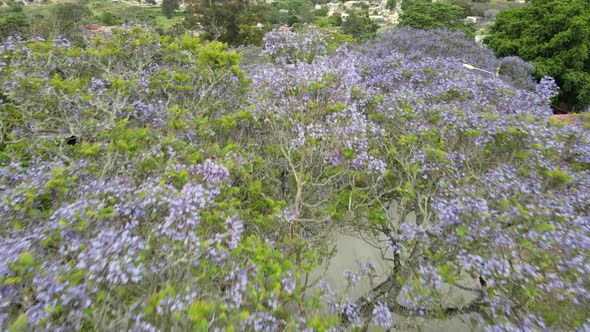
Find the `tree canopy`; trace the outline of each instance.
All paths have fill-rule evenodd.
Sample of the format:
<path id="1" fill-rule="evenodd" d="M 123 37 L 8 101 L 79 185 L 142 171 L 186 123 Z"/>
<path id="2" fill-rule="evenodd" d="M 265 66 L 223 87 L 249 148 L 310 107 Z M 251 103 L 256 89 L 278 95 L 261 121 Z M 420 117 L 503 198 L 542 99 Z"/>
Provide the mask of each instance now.
<path id="1" fill-rule="evenodd" d="M 539 78 L 547 75 L 555 78 L 560 88 L 560 94 L 557 102 L 558 110 L 584 110 L 590 106 L 590 6 L 587 0 L 534 0 L 521 7 L 503 11 L 497 15 L 497 20 L 492 29 L 492 36 L 486 39 L 486 43 L 500 56 L 516 55 L 535 64 L 534 74 Z"/>
<path id="2" fill-rule="evenodd" d="M 499 59 L 461 32 L 400 28 L 352 46 L 340 35 L 308 27 L 293 31 L 278 29 L 266 35 L 263 62 L 243 67 L 241 55 L 220 41 L 204 42 L 191 34 L 161 36 L 144 27 L 126 27 L 93 37 L 80 47 L 63 38 L 51 40 L 9 38 L 0 47 L 0 330 L 17 331 L 308 331 L 388 329 L 419 329 L 429 322 L 466 316 L 470 328 L 496 331 L 587 330 L 590 326 L 590 126 L 576 120 L 548 125 L 556 83 L 549 77 L 537 83 L 527 75 L 528 65 L 517 58 Z M 346 259 L 348 271 L 323 273 L 334 252 L 333 238 L 344 231 L 364 240 L 377 252 L 375 261 Z M 498 76 L 466 69 L 465 62 L 489 71 L 502 67 Z"/>
<path id="3" fill-rule="evenodd" d="M 175 12 L 179 7 L 179 0 L 163 0 L 161 6 L 162 12 L 165 16 L 169 18 L 173 16 Z"/>
<path id="4" fill-rule="evenodd" d="M 416 3 L 430 3 L 433 1 L 429 0 L 405 0 L 401 2 L 401 7 L 402 11 L 404 11 L 412 5 Z"/>
<path id="5" fill-rule="evenodd" d="M 269 21 L 270 9 L 269 5 L 263 2 L 253 2 L 246 0 L 200 0 L 195 4 L 190 6 L 189 12 L 198 15 L 197 22 L 200 23 L 208 34 L 209 39 L 222 41 L 234 45 L 243 44 L 245 40 L 253 44 L 258 44 L 262 42 L 263 32 L 259 32 L 253 29 L 259 23 L 264 24 Z"/>
<path id="6" fill-rule="evenodd" d="M 374 37 L 379 26 L 374 22 L 365 14 L 361 12 L 356 11 L 352 11 L 346 19 L 342 21 L 341 25 L 341 29 L 343 33 L 351 35 L 357 40 L 362 41 Z"/>
<path id="7" fill-rule="evenodd" d="M 407 26 L 418 29 L 440 29 L 445 28 L 451 30 L 461 30 L 470 34 L 474 33 L 473 25 L 463 22 L 464 14 L 464 9 L 459 6 L 443 2 L 425 2 L 419 1 L 409 4 L 400 16 L 400 26 Z"/>

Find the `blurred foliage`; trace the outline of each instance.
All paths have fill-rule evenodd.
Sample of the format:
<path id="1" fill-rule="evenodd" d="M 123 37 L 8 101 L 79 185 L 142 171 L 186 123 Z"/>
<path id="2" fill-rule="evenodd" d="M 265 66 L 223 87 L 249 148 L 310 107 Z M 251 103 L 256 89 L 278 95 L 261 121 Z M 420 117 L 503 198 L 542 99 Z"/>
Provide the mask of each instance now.
<path id="1" fill-rule="evenodd" d="M 374 37 L 375 36 L 379 26 L 369 18 L 367 14 L 362 12 L 354 11 L 349 14 L 346 20 L 342 21 L 341 25 L 341 29 L 344 34 L 348 34 L 354 37 L 358 41 L 363 41 Z M 337 25 L 339 22 L 337 21 L 333 24 Z"/>
<path id="2" fill-rule="evenodd" d="M 204 28 L 207 33 L 207 38 L 220 41 L 225 42 L 231 45 L 250 44 L 257 45 L 261 44 L 264 32 L 257 30 L 264 29 L 270 13 L 270 8 L 268 4 L 261 2 L 253 3 L 243 0 L 216 0 L 214 1 L 202 0 L 189 7 L 188 11 L 189 15 L 198 15 L 185 21 L 188 27 L 194 27 L 200 25 Z M 258 23 L 263 24 L 263 29 L 257 26 Z"/>
<path id="3" fill-rule="evenodd" d="M 503 11 L 497 16 L 497 20 L 492 29 L 492 36 L 486 39 L 486 43 L 500 56 L 514 55 L 519 56 L 535 65 L 535 75 L 539 78 L 543 76 L 554 76 L 560 88 L 560 94 L 555 104 L 559 112 L 573 110 L 582 111 L 590 107 L 590 7 L 585 0 L 560 1 L 556 0 L 535 0 L 522 7 Z"/>
<path id="4" fill-rule="evenodd" d="M 464 16 L 464 9 L 459 6 L 450 4 L 443 2 L 414 2 L 409 4 L 400 17 L 400 26 L 408 26 L 417 29 L 448 29 L 452 31 L 458 30 L 463 31 L 469 36 L 474 36 L 475 30 L 474 25 L 463 22 Z"/>
<path id="5" fill-rule="evenodd" d="M 179 0 L 163 0 L 161 4 L 162 13 L 168 18 L 169 18 L 173 17 L 175 12 L 179 7 Z"/>

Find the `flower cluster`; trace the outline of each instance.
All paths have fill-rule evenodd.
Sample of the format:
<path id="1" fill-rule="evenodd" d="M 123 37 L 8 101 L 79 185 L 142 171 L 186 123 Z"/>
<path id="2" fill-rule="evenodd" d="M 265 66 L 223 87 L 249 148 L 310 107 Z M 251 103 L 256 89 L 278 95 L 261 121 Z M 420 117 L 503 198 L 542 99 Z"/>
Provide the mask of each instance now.
<path id="1" fill-rule="evenodd" d="M 315 28 L 306 28 L 295 32 L 291 31 L 274 30 L 266 34 L 264 38 L 264 46 L 263 55 L 268 56 L 277 64 L 294 64 L 300 62 L 304 62 L 311 63 L 317 57 L 327 54 L 328 35 Z"/>

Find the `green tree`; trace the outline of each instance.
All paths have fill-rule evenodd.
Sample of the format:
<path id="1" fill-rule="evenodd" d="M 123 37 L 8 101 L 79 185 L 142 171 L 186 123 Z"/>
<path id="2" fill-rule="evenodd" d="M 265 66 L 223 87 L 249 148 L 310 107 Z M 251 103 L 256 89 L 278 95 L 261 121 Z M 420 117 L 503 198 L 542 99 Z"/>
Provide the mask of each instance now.
<path id="1" fill-rule="evenodd" d="M 92 14 L 86 6 L 80 5 L 73 3 L 67 3 L 65 4 L 61 4 L 53 7 L 53 14 L 55 18 L 61 20 L 65 24 L 77 24 L 81 22 L 84 18 L 89 16 Z"/>
<path id="2" fill-rule="evenodd" d="M 84 41 L 83 34 L 80 28 L 92 15 L 92 13 L 86 6 L 78 4 L 69 3 L 67 4 L 59 4 L 52 7 L 46 24 L 38 25 L 36 28 L 40 34 L 47 38 L 65 37 L 76 44 L 82 45 Z"/>
<path id="3" fill-rule="evenodd" d="M 429 0 L 405 0 L 401 2 L 401 7 L 402 11 L 403 11 L 407 10 L 410 6 L 416 3 L 430 3 L 433 1 Z"/>
<path id="4" fill-rule="evenodd" d="M 463 22 L 464 13 L 462 7 L 442 2 L 429 3 L 423 2 L 414 2 L 400 16 L 400 26 L 409 26 L 418 29 L 439 29 L 460 30 L 464 31 L 469 35 L 473 35 L 475 30 L 473 25 Z"/>
<path id="5" fill-rule="evenodd" d="M 545 76 L 551 76 L 555 78 L 560 88 L 560 93 L 554 105 L 567 111 L 583 110 L 590 106 L 590 7 L 587 0 L 535 0 L 519 8 L 509 9 L 498 14 L 496 23 L 492 29 L 492 36 L 486 39 L 486 43 L 494 50 L 498 56 L 517 55 L 528 61 L 532 62 L 535 66 L 534 74 L 539 78 Z"/>
<path id="6" fill-rule="evenodd" d="M 240 25 L 240 31 L 238 35 L 238 40 L 240 40 L 241 44 L 247 45 L 251 45 L 262 46 L 262 43 L 265 32 L 263 29 L 253 25 Z"/>
<path id="7" fill-rule="evenodd" d="M 295 24 L 300 23 L 300 22 L 299 18 L 295 15 L 290 15 L 288 18 L 287 23 L 289 26 L 293 26 Z"/>
<path id="8" fill-rule="evenodd" d="M 287 24 L 288 20 L 290 16 L 289 13 L 281 12 L 277 9 L 273 9 L 270 14 L 269 17 L 269 23 L 275 25 L 280 25 Z"/>
<path id="9" fill-rule="evenodd" d="M 459 6 L 464 9 L 463 10 L 463 16 L 469 16 L 474 14 L 473 10 L 472 9 L 473 2 L 470 0 L 447 0 L 444 2 L 446 2 L 453 5 Z"/>
<path id="10" fill-rule="evenodd" d="M 386 7 L 388 9 L 392 10 L 396 8 L 397 4 L 397 0 L 387 0 Z"/>
<path id="11" fill-rule="evenodd" d="M 58 20 L 65 26 L 72 25 L 76 25 L 82 22 L 85 18 L 90 16 L 92 14 L 90 10 L 85 6 L 71 3 L 65 4 L 59 4 L 52 8 L 52 14 L 56 20 Z"/>
<path id="12" fill-rule="evenodd" d="M 367 14 L 361 13 L 355 11 L 351 12 L 346 20 L 342 22 L 341 29 L 343 33 L 351 35 L 358 41 L 365 40 L 374 37 L 379 26 L 369 18 Z"/>
<path id="13" fill-rule="evenodd" d="M 330 25 L 337 26 L 341 26 L 343 22 L 342 16 L 339 14 L 334 14 L 328 18 L 328 23 L 329 21 Z"/>
<path id="14" fill-rule="evenodd" d="M 108 26 L 111 26 L 119 24 L 121 20 L 116 16 L 109 12 L 103 12 L 99 17 L 100 22 Z"/>
<path id="15" fill-rule="evenodd" d="M 307 0 L 291 0 L 287 2 L 286 1 L 287 7 L 286 9 L 288 9 L 290 14 L 294 14 L 298 16 L 304 18 L 302 17 L 308 18 L 311 14 L 313 17 L 313 8 L 311 2 Z"/>
<path id="16" fill-rule="evenodd" d="M 29 19 L 24 13 L 20 12 L 12 12 L 8 15 L 0 19 L 0 37 L 4 38 L 10 35 L 20 35 L 25 34 L 28 29 L 30 25 Z"/>
<path id="17" fill-rule="evenodd" d="M 323 8 L 316 10 L 313 12 L 316 17 L 323 17 L 328 16 L 328 11 L 329 11 L 328 7 L 323 7 Z"/>
<path id="18" fill-rule="evenodd" d="M 179 0 L 163 0 L 162 3 L 162 7 L 161 5 L 162 12 L 167 18 L 171 18 L 175 13 L 175 12 L 179 7 Z"/>
<path id="19" fill-rule="evenodd" d="M 200 23 L 208 34 L 210 39 L 226 42 L 233 45 L 246 44 L 259 44 L 262 39 L 262 35 L 258 30 L 246 28 L 255 26 L 259 23 L 268 26 L 270 10 L 270 5 L 260 2 L 253 2 L 246 0 L 201 0 L 190 7 L 189 12 L 195 14 L 201 14 L 196 23 Z M 255 35 L 246 37 L 247 30 Z"/>

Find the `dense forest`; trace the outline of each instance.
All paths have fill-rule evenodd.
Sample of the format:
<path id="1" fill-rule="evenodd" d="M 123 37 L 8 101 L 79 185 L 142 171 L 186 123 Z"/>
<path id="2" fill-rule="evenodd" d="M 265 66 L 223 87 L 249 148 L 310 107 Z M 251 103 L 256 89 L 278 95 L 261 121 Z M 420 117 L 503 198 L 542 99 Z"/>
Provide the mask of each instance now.
<path id="1" fill-rule="evenodd" d="M 565 79 L 533 61 L 529 63 L 509 52 L 498 57 L 493 49 L 505 50 L 509 18 L 528 6 L 551 2 L 542 0 L 500 14 L 489 48 L 474 42 L 469 28 L 444 26 L 426 30 L 403 26 L 356 38 L 341 31 L 312 26 L 263 31 L 259 55 L 244 47 L 231 48 L 222 33 L 215 37 L 128 23 L 108 30 L 88 34 L 74 28 L 69 36 L 46 38 L 40 35 L 4 36 L 0 52 L 0 329 L 12 331 L 385 331 L 422 329 L 438 322 L 463 319 L 469 328 L 493 331 L 590 330 L 590 116 L 553 117 L 555 108 L 570 100 L 574 109 L 582 107 L 587 92 L 560 86 L 574 69 L 568 70 Z M 330 272 L 330 261 L 339 254 L 338 233 L 359 237 L 377 252 L 376 260 L 353 261 L 341 276 Z M 582 49 L 588 39 L 567 39 Z M 574 22 L 568 29 L 584 29 Z"/>

